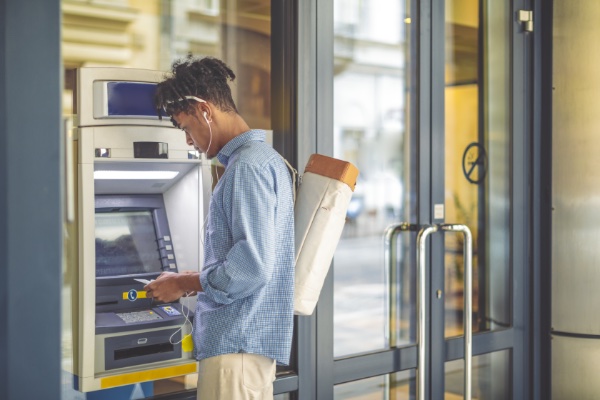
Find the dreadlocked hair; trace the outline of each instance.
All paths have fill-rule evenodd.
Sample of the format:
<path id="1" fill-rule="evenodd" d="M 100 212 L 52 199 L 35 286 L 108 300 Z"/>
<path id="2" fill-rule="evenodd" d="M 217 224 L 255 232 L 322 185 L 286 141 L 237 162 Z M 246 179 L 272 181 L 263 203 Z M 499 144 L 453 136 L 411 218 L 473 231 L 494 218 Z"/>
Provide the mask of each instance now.
<path id="1" fill-rule="evenodd" d="M 222 111 L 239 113 L 233 100 L 228 82 L 235 80 L 235 73 L 222 61 L 212 57 L 194 58 L 190 53 L 186 58 L 175 61 L 172 66 L 171 73 L 165 80 L 158 84 L 154 99 L 154 103 L 158 114 L 161 119 L 165 111 L 170 116 L 183 112 L 187 114 L 194 113 L 196 101 L 189 99 L 185 99 L 185 96 L 194 96 L 210 102 Z M 171 119 L 175 126 L 175 121 Z"/>

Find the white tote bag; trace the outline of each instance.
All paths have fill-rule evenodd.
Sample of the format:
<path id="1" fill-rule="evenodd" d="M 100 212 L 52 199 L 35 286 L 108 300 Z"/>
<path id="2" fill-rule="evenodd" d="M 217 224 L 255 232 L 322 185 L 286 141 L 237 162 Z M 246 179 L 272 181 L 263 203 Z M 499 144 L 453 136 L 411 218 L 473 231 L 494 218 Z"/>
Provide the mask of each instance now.
<path id="1" fill-rule="evenodd" d="M 312 154 L 307 164 L 298 189 L 295 205 L 295 246 L 296 254 L 295 277 L 294 310 L 296 315 L 311 315 L 317 302 L 345 223 L 346 213 L 356 182 L 358 170 L 355 166 L 348 162 L 317 154 Z"/>

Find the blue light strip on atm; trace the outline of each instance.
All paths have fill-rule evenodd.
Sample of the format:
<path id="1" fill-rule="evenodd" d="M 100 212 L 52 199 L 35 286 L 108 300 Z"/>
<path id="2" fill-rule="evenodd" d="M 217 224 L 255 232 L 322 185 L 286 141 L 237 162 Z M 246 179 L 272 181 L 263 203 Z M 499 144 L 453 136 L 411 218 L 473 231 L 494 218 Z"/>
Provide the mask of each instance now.
<path id="1" fill-rule="evenodd" d="M 106 83 L 106 103 L 107 117 L 111 118 L 120 117 L 128 118 L 135 117 L 153 117 L 157 118 L 157 112 L 153 103 L 153 99 L 157 85 L 153 83 L 112 81 Z M 167 115 L 161 112 L 164 118 Z"/>

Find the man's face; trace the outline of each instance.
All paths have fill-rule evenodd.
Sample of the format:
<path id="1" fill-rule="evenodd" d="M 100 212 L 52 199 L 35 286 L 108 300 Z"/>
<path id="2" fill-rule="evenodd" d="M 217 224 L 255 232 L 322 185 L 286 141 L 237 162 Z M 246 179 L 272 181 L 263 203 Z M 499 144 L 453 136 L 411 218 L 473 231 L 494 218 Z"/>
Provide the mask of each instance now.
<path id="1" fill-rule="evenodd" d="M 212 143 L 212 134 L 209 125 L 203 118 L 199 118 L 197 114 L 188 114 L 181 112 L 172 116 L 179 128 L 185 131 L 187 144 L 194 147 L 198 151 L 206 153 L 207 157 L 211 158 L 215 156 L 216 143 Z"/>

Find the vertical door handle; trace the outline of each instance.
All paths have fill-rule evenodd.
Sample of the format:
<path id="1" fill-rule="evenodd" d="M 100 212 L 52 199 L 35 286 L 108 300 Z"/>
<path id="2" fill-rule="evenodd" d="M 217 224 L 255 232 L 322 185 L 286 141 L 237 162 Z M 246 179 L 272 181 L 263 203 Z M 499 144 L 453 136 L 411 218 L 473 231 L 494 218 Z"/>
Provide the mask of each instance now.
<path id="1" fill-rule="evenodd" d="M 417 338 L 418 352 L 417 377 L 417 400 L 425 400 L 426 331 L 426 285 L 427 281 L 426 264 L 426 240 L 428 236 L 440 230 L 444 231 L 461 232 L 465 236 L 463 252 L 464 266 L 464 315 L 463 319 L 464 331 L 464 356 L 465 360 L 464 391 L 464 399 L 471 400 L 472 360 L 472 237 L 470 229 L 466 225 L 454 224 L 422 225 L 399 223 L 386 228 L 384 239 L 385 261 L 388 273 L 388 288 L 391 281 L 396 281 L 396 275 L 395 260 L 392 256 L 394 244 L 399 233 L 409 231 L 419 231 L 417 237 L 417 297 L 416 301 L 417 317 Z M 396 323 L 397 305 L 393 295 L 389 300 L 391 325 Z M 395 346 L 395 326 L 390 326 L 388 330 L 391 347 Z"/>
<path id="2" fill-rule="evenodd" d="M 396 296 L 392 295 L 398 292 L 394 289 L 400 282 L 395 263 L 396 259 L 394 252 L 394 247 L 398 237 L 401 232 L 415 232 L 420 229 L 420 225 L 405 223 L 397 223 L 387 227 L 384 234 L 384 239 L 385 287 L 390 289 L 388 291 L 387 308 L 388 307 L 387 313 L 388 317 L 386 323 L 388 325 L 385 330 L 390 347 L 397 346 L 396 338 L 397 326 L 397 322 L 400 318 Z"/>
<path id="3" fill-rule="evenodd" d="M 400 223 L 389 226 L 386 230 L 384 238 L 385 256 L 385 261 L 388 268 L 388 274 L 391 280 L 396 280 L 395 271 L 394 258 L 392 257 L 393 247 L 400 232 L 414 231 L 418 231 L 417 240 L 417 297 L 416 301 L 417 319 L 417 337 L 418 353 L 417 376 L 417 400 L 425 400 L 425 376 L 426 354 L 426 285 L 427 281 L 425 252 L 426 248 L 426 240 L 428 236 L 438 230 L 437 225 L 418 225 L 406 223 Z M 389 302 L 390 306 L 390 319 L 392 324 L 395 324 L 397 306 L 394 297 L 392 295 Z M 390 326 L 389 330 L 390 342 L 391 347 L 395 345 L 395 326 Z"/>
<path id="4" fill-rule="evenodd" d="M 464 275 L 464 310 L 463 315 L 465 371 L 464 380 L 464 399 L 471 400 L 471 384 L 472 362 L 472 237 L 471 232 L 466 225 L 456 224 L 442 224 L 438 226 L 442 231 L 462 232 L 465 238 L 463 247 Z"/>

